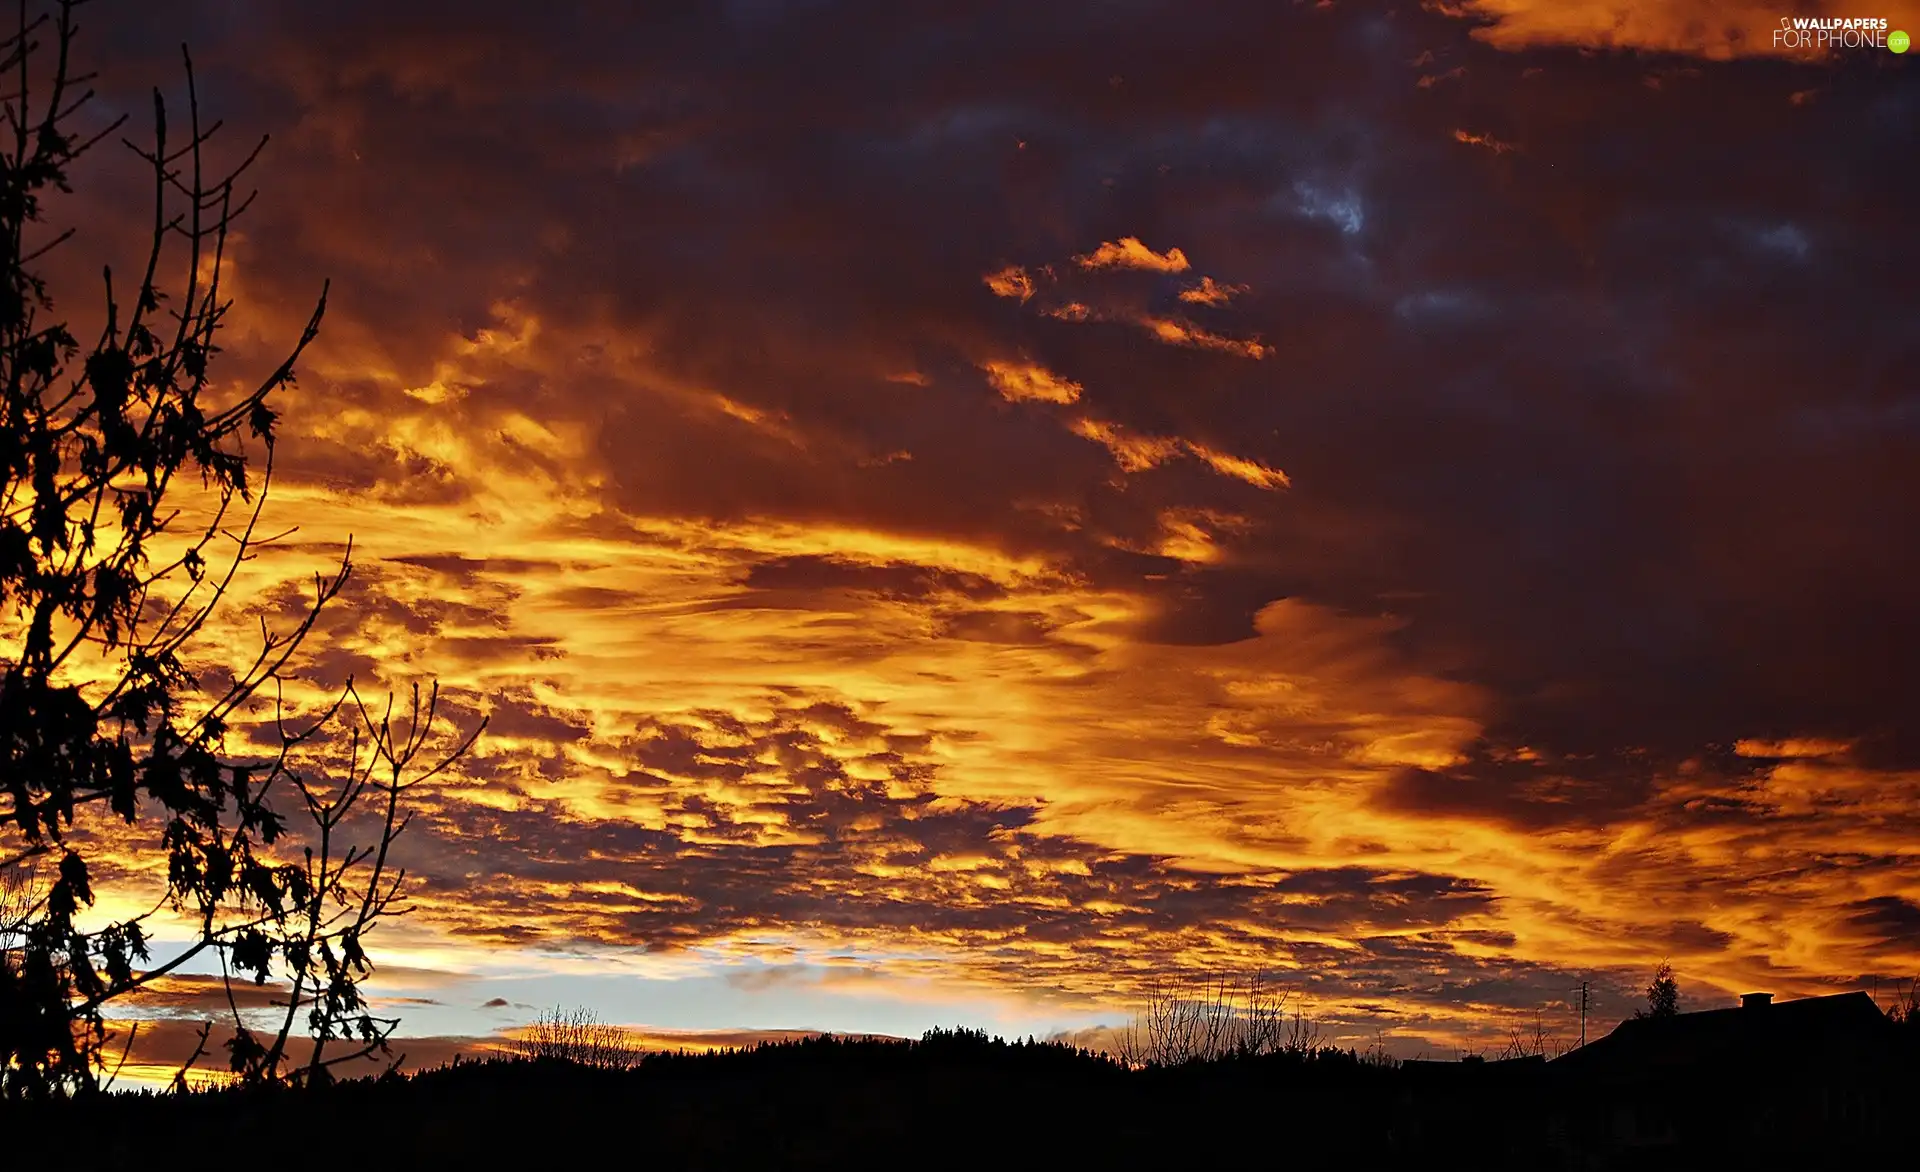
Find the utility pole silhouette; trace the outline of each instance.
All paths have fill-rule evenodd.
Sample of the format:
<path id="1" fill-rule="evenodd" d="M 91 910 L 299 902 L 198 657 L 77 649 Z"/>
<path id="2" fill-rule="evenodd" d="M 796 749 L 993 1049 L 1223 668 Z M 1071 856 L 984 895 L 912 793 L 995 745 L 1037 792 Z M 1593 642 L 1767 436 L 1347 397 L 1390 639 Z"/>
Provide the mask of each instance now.
<path id="1" fill-rule="evenodd" d="M 1580 995 L 1580 1047 L 1585 1047 L 1586 1041 L 1588 1012 L 1591 1004 L 1590 995 L 1590 982 L 1583 980 L 1578 987 Z"/>

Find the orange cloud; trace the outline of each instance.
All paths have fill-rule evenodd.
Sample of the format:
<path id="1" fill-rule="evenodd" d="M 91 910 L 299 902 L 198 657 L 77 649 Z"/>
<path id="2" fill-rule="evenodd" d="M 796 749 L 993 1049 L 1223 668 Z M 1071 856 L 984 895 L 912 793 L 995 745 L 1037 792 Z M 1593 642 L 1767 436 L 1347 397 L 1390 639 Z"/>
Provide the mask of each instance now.
<path id="1" fill-rule="evenodd" d="M 1182 441 L 1174 438 L 1143 435 L 1129 431 L 1116 423 L 1081 416 L 1071 421 L 1068 426 L 1077 435 L 1105 446 L 1122 469 L 1129 472 L 1144 471 L 1176 457 L 1182 452 Z"/>
<path id="2" fill-rule="evenodd" d="M 1129 236 L 1115 242 L 1104 242 L 1091 253 L 1074 257 L 1075 262 L 1084 268 L 1122 268 L 1174 273 L 1186 271 L 1190 264 L 1180 248 L 1170 248 L 1164 253 L 1156 253 L 1137 238 Z"/>
<path id="3" fill-rule="evenodd" d="M 1067 424 L 1073 433 L 1106 447 L 1124 472 L 1141 472 L 1165 463 L 1183 454 L 1193 455 L 1219 474 L 1268 490 L 1289 486 L 1291 482 L 1284 472 L 1269 468 L 1255 461 L 1220 452 L 1206 445 L 1181 438 L 1147 435 L 1132 431 L 1114 422 L 1079 416 Z M 1190 522 L 1174 527 L 1174 531 L 1190 540 L 1194 535 Z"/>
<path id="4" fill-rule="evenodd" d="M 1503 154 L 1516 149 L 1513 144 L 1499 140 L 1490 134 L 1476 134 L 1457 128 L 1454 132 L 1455 141 L 1465 144 L 1485 147 L 1496 155 Z"/>
<path id="5" fill-rule="evenodd" d="M 1017 266 L 1009 266 L 984 276 L 982 280 L 995 295 L 1007 298 L 1015 298 L 1024 303 L 1034 295 L 1034 283 L 1025 270 Z"/>
<path id="6" fill-rule="evenodd" d="M 991 361 L 982 365 L 990 383 L 1010 402 L 1035 401 L 1070 404 L 1078 400 L 1083 389 L 1079 384 L 1059 376 L 1036 364 L 1025 362 L 1014 363 Z"/>
<path id="7" fill-rule="evenodd" d="M 1257 360 L 1264 358 L 1271 353 L 1271 348 L 1257 341 L 1229 338 L 1174 319 L 1143 316 L 1138 321 L 1157 338 L 1171 344 L 1221 351 Z"/>
<path id="8" fill-rule="evenodd" d="M 1171 345 L 1224 352 L 1258 360 L 1271 354 L 1271 348 L 1255 340 L 1234 338 L 1205 329 L 1179 318 L 1157 316 L 1125 303 L 1090 304 L 1084 300 L 1073 299 L 1037 306 L 1037 311 L 1054 319 L 1075 322 L 1122 322 L 1145 330 L 1158 340 Z M 1152 252 L 1135 237 L 1127 237 L 1116 243 L 1105 243 L 1093 254 L 1072 258 L 1083 268 L 1133 268 L 1167 272 L 1186 271 L 1189 262 L 1177 247 L 1163 255 Z M 1223 306 L 1248 286 L 1223 284 L 1209 276 L 1177 294 L 1182 303 Z"/>
<path id="9" fill-rule="evenodd" d="M 1864 6 L 1849 0 L 1814 0 L 1810 3 L 1783 4 L 1768 0 L 1639 0 L 1623 3 L 1612 0 L 1460 0 L 1458 4 L 1436 5 L 1437 10 L 1483 22 L 1472 35 L 1504 50 L 1516 51 L 1536 46 L 1574 45 L 1592 48 L 1670 52 L 1719 60 L 1779 54 L 1806 56 L 1806 50 L 1776 46 L 1773 35 L 1784 15 L 1841 18 L 1867 16 L 1888 18 L 1892 29 L 1920 27 L 1920 5 L 1911 0 L 1889 0 Z"/>
<path id="10" fill-rule="evenodd" d="M 1234 285 L 1217 283 L 1211 276 L 1203 276 L 1200 285 L 1181 291 L 1178 296 L 1181 301 L 1214 306 L 1226 304 L 1235 295 L 1246 291 L 1249 287 L 1244 284 Z"/>
<path id="11" fill-rule="evenodd" d="M 1735 752 L 1741 756 L 1757 758 L 1813 758 L 1837 756 L 1846 753 L 1851 747 L 1850 743 L 1830 740 L 1789 738 L 1781 741 L 1769 741 L 1753 739 L 1739 739 L 1735 745 Z"/>
<path id="12" fill-rule="evenodd" d="M 1220 474 L 1241 480 L 1257 488 L 1270 490 L 1291 486 L 1291 481 L 1283 471 L 1267 467 L 1255 461 L 1219 452 L 1206 446 L 1188 441 L 1186 445 L 1188 450 Z"/>

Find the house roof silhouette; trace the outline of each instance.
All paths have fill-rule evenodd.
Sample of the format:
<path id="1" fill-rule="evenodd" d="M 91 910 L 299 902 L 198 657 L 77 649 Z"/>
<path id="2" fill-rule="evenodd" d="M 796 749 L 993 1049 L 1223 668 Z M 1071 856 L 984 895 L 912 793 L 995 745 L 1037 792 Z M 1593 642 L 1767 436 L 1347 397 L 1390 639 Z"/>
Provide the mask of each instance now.
<path id="1" fill-rule="evenodd" d="M 1782 1065 L 1841 1060 L 1852 1062 L 1889 1056 L 1897 1044 L 1897 1028 L 1866 993 L 1855 992 L 1773 1003 L 1764 994 L 1750 994 L 1741 1007 L 1624 1021 L 1606 1036 L 1558 1058 L 1551 1065 L 1560 1073 L 1596 1076 L 1679 1074 L 1707 1068 L 1750 1071 Z"/>

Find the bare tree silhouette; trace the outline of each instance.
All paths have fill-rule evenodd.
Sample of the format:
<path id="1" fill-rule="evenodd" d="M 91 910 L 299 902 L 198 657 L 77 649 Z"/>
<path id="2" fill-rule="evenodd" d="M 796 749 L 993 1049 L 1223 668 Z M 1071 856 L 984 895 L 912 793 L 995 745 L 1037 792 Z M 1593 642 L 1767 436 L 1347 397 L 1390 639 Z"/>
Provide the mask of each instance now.
<path id="1" fill-rule="evenodd" d="M 1149 986 L 1143 1008 L 1113 1034 L 1115 1056 L 1128 1067 L 1165 1066 L 1230 1057 L 1288 1053 L 1306 1056 L 1319 1048 L 1319 1029 L 1289 992 L 1276 987 L 1264 973 L 1255 972 L 1238 981 L 1225 974 L 1202 978 L 1186 986 L 1162 979 Z"/>
<path id="2" fill-rule="evenodd" d="M 557 1006 L 535 1019 L 513 1042 L 513 1054 L 528 1059 L 554 1059 L 600 1069 L 625 1069 L 634 1066 L 640 1055 L 622 1029 L 604 1022 L 591 1008 L 579 1007 L 569 1010 Z"/>
<path id="3" fill-rule="evenodd" d="M 1890 1020 L 1906 1029 L 1914 1036 L 1920 1036 L 1920 977 L 1907 982 L 1907 989 L 1902 994 L 1896 982 L 1894 1000 L 1887 1006 L 1886 1013 Z"/>
<path id="4" fill-rule="evenodd" d="M 1399 1061 L 1390 1054 L 1387 1047 L 1385 1031 L 1377 1030 L 1375 1038 L 1361 1057 L 1361 1061 L 1365 1066 L 1383 1069 L 1391 1069 L 1399 1066 Z"/>
<path id="5" fill-rule="evenodd" d="M 55 310 L 35 263 L 73 234 L 43 232 L 49 201 L 66 191 L 69 167 L 122 123 L 79 134 L 73 127 L 92 95 L 72 61 L 79 1 L 19 2 L 17 26 L 0 44 L 0 252 L 0 754 L 0 874 L 35 867 L 31 899 L 8 929 L 6 964 L 0 966 L 0 1097 L 34 1097 L 94 1090 L 107 1066 L 104 1008 L 205 955 L 229 977 L 287 983 L 275 1021 L 250 1025 L 233 996 L 229 1068 L 244 1081 L 315 1081 L 337 1063 L 384 1049 L 393 1021 L 373 1016 L 356 987 L 372 968 L 362 944 L 378 919 L 397 913 L 402 878 L 389 849 L 406 824 L 400 798 L 472 745 L 435 732 L 438 687 L 423 702 L 416 686 L 403 724 L 352 686 L 318 711 L 297 717 L 282 687 L 288 664 L 351 572 L 350 547 L 335 573 L 315 576 L 313 602 L 282 632 L 262 621 L 252 661 L 214 669 L 202 632 L 246 563 L 274 539 L 258 528 L 272 472 L 277 414 L 268 404 L 320 327 L 324 289 L 296 343 L 265 379 L 236 394 L 210 380 L 217 335 L 231 306 L 221 289 L 229 231 L 252 198 L 236 186 L 265 142 L 219 171 L 206 151 L 221 125 L 202 123 L 191 60 L 183 52 L 188 96 L 184 140 L 171 135 L 166 101 L 155 91 L 151 145 L 128 143 L 151 175 L 151 238 L 128 302 L 104 270 L 104 326 L 84 349 Z M 150 911 L 98 927 L 82 927 L 101 845 L 79 827 L 157 825 L 167 890 Z M 194 926 L 194 939 L 176 955 L 149 969 L 148 926 L 164 907 Z M 338 749 L 347 763 L 337 783 L 307 769 L 307 753 Z M 313 1044 L 299 1061 L 289 1052 L 303 1027 Z M 178 272 L 176 290 L 162 288 L 162 268 Z"/>
<path id="6" fill-rule="evenodd" d="M 1524 1057 L 1554 1058 L 1565 1052 L 1567 1047 L 1562 1038 L 1547 1029 L 1542 1012 L 1536 1009 L 1530 1029 L 1514 1027 L 1508 1042 L 1499 1055 L 1502 1060 Z"/>

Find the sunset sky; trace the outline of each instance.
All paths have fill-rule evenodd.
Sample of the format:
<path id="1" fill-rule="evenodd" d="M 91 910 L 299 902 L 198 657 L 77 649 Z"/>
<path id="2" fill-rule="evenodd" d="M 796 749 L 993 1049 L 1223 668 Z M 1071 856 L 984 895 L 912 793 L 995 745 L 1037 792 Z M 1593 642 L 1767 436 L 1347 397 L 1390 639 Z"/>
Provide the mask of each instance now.
<path id="1" fill-rule="evenodd" d="M 1457 3 L 865 2 L 101 4 L 85 10 L 81 58 L 102 73 L 92 117 L 148 118 L 151 85 L 180 96 L 183 39 L 232 154 L 272 134 L 233 254 L 225 374 L 258 377 L 285 351 L 329 277 L 327 322 L 288 393 L 269 527 L 300 530 L 249 568 L 211 657 L 230 658 L 354 537 L 356 572 L 301 669 L 318 686 L 439 679 L 459 722 L 492 721 L 472 759 L 428 794 L 405 848 L 418 910 L 373 938 L 380 994 L 405 1013 L 413 1064 L 513 1028 L 558 1002 L 657 1033 L 817 1029 L 915 1034 L 937 1023 L 1040 1036 L 1118 1021 L 1156 975 L 1267 968 L 1343 1043 L 1439 1056 L 1498 1041 L 1537 1010 L 1565 1035 L 1580 981 L 1593 981 L 1600 1029 L 1632 1011 L 1654 965 L 1671 960 L 1688 1006 L 1880 986 L 1920 968 L 1920 53 L 1777 51 L 1782 15 L 1883 16 L 1920 36 L 1920 4 L 1463 0 Z M 73 301 L 95 298 L 101 261 L 131 266 L 147 206 L 126 152 L 102 147 L 59 208 Z M 157 1013 L 209 1012 L 205 983 L 176 980 Z"/>

